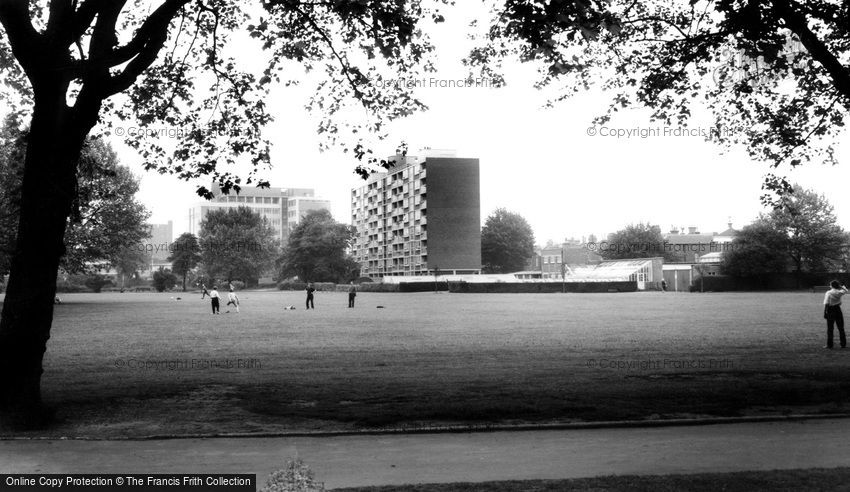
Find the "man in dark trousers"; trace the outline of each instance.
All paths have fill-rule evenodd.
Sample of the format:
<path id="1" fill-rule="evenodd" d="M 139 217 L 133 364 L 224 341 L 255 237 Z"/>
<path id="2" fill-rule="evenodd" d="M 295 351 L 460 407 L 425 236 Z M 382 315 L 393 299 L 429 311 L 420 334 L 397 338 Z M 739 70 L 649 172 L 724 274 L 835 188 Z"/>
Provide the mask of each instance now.
<path id="1" fill-rule="evenodd" d="M 219 294 L 217 290 L 216 286 L 213 286 L 211 292 L 209 293 L 211 300 L 212 314 L 220 314 L 220 305 Z"/>
<path id="2" fill-rule="evenodd" d="M 841 299 L 848 291 L 846 287 L 840 284 L 836 279 L 830 283 L 831 289 L 826 292 L 824 299 L 824 317 L 827 321 L 827 344 L 824 348 L 833 349 L 833 341 L 834 325 L 837 325 L 840 339 L 840 345 L 842 349 L 846 347 L 846 335 L 845 337 L 843 314 L 841 308 Z"/>
<path id="3" fill-rule="evenodd" d="M 354 308 L 356 293 L 357 290 L 355 285 L 353 281 L 351 281 L 348 290 L 348 307 L 350 308 Z"/>
<path id="4" fill-rule="evenodd" d="M 306 305 L 306 310 L 311 308 L 315 309 L 314 304 L 314 295 L 315 289 L 312 282 L 307 284 L 306 290 L 307 294 Z"/>

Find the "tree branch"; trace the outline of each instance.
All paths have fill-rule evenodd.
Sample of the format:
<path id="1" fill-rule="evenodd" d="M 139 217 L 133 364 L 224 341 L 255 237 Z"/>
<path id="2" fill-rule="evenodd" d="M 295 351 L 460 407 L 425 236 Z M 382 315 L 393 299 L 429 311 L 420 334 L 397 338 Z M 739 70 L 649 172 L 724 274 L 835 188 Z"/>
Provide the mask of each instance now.
<path id="1" fill-rule="evenodd" d="M 845 98 L 844 105 L 850 107 L 850 70 L 841 63 L 829 49 L 809 27 L 807 18 L 797 8 L 797 3 L 786 0 L 773 0 L 774 9 L 779 17 L 783 19 L 787 27 L 796 34 L 813 59 L 817 61 L 826 69 L 833 81 L 835 87 Z"/>
<path id="2" fill-rule="evenodd" d="M 14 55 L 29 77 L 39 66 L 38 60 L 42 41 L 42 37 L 35 29 L 30 20 L 28 4 L 28 0 L 0 0 L 0 21 L 7 34 Z"/>
<path id="3" fill-rule="evenodd" d="M 134 39 L 127 46 L 133 46 L 142 43 L 137 56 L 131 60 L 122 72 L 111 79 L 104 92 L 107 96 L 124 91 L 132 85 L 141 73 L 154 63 L 168 36 L 168 29 L 171 21 L 177 14 L 191 0 L 166 0 L 157 10 L 152 13 L 142 26 Z"/>

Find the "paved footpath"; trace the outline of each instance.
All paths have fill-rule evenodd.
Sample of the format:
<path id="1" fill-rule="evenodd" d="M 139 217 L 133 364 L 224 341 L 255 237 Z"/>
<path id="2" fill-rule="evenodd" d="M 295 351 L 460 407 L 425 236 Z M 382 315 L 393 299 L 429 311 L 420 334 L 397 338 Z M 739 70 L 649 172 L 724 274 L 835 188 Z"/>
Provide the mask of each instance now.
<path id="1" fill-rule="evenodd" d="M 289 457 L 300 456 L 328 488 L 363 485 L 581 477 L 615 474 L 656 474 L 850 466 L 850 419 L 787 422 L 726 424 L 701 426 L 430 434 L 326 437 L 180 439 L 139 441 L 84 441 L 64 440 L 34 441 L 0 441 L 0 473 L 257 473 L 260 484 Z"/>

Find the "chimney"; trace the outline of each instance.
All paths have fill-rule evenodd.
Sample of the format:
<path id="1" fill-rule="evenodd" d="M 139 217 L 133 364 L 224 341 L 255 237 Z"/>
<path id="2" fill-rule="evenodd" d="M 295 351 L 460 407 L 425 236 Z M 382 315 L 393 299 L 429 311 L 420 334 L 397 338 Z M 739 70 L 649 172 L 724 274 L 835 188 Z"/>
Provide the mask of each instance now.
<path id="1" fill-rule="evenodd" d="M 698 234 L 697 227 L 688 227 L 688 234 Z"/>
<path id="2" fill-rule="evenodd" d="M 671 226 L 670 234 L 672 234 L 674 235 L 679 233 L 679 231 L 677 227 L 673 225 L 674 226 Z"/>

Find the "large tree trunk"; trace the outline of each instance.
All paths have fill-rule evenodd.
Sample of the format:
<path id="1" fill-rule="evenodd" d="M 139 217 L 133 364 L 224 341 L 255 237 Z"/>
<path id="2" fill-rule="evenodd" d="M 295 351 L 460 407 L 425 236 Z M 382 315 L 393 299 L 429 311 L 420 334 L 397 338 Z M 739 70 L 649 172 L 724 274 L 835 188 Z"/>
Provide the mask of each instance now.
<path id="1" fill-rule="evenodd" d="M 65 87 L 58 81 L 53 87 L 38 87 L 27 146 L 16 248 L 11 263 L 10 278 L 0 321 L 0 414 L 14 425 L 32 427 L 43 425 L 49 421 L 50 415 L 42 403 L 40 387 L 43 358 L 50 335 L 59 262 L 64 250 L 64 234 L 75 194 L 76 166 L 85 137 L 95 123 L 97 111 L 82 119 L 80 113 L 67 107 L 65 101 Z"/>

